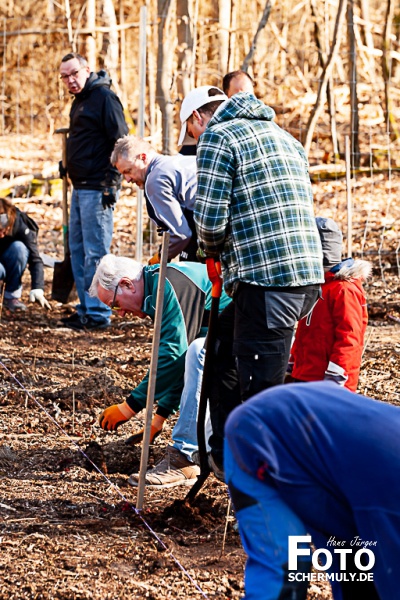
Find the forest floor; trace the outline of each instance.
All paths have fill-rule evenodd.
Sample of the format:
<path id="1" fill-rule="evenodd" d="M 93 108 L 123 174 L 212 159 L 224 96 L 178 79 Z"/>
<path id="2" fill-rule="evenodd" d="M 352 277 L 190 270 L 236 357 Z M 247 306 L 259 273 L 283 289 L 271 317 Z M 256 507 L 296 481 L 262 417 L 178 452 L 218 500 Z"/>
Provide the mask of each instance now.
<path id="1" fill-rule="evenodd" d="M 0 319 L 0 528 L 0 597 L 8 600 L 33 599 L 193 599 L 198 598 L 239 599 L 243 594 L 243 572 L 245 558 L 224 484 L 210 475 L 192 507 L 183 502 L 188 489 L 179 487 L 166 490 L 146 490 L 143 511 L 136 512 L 136 489 L 129 486 L 128 475 L 139 470 L 141 447 L 131 448 L 124 444 L 125 437 L 143 425 L 143 415 L 124 425 L 115 434 L 103 432 L 97 425 L 97 417 L 103 408 L 120 401 L 143 377 L 149 365 L 153 324 L 147 319 L 121 319 L 115 316 L 109 329 L 98 332 L 77 332 L 61 327 L 60 318 L 73 311 L 74 302 L 63 306 L 53 301 L 49 312 L 30 304 L 26 313 L 12 314 L 3 308 Z M 389 264 L 383 280 L 380 267 L 366 286 L 370 314 L 360 379 L 359 391 L 377 399 L 400 405 L 398 380 L 400 369 L 400 291 L 397 273 Z M 40 250 L 53 256 L 62 255 L 60 201 L 46 194 L 35 197 L 15 199 L 18 205 L 40 223 Z M 125 192 L 116 209 L 113 251 L 134 256 L 134 197 Z M 157 462 L 170 439 L 176 416 L 168 422 L 161 435 L 150 449 L 150 464 Z M 331 596 L 328 585 L 316 584 L 310 587 L 308 600 L 329 600 Z M 328 183 L 314 185 L 319 208 L 327 210 Z M 52 270 L 46 267 L 46 296 L 50 298 Z M 28 301 L 29 275 L 25 274 L 23 300 Z M 384 180 L 379 195 L 383 208 L 387 201 Z M 97 472 L 87 460 L 85 453 L 99 466 L 101 473 Z M 355 232 L 355 246 L 359 248 L 361 233 Z"/>

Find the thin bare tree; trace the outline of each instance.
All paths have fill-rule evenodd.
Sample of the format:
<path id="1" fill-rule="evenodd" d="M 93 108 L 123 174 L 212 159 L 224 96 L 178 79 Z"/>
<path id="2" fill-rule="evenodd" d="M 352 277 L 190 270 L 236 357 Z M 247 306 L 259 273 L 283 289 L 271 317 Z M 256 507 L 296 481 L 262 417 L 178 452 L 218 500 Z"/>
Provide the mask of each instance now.
<path id="1" fill-rule="evenodd" d="M 357 83 L 358 79 L 357 72 L 357 53 L 355 35 L 354 12 L 354 0 L 348 0 L 347 9 L 347 26 L 349 50 L 349 77 L 350 99 L 350 125 L 351 159 L 352 167 L 356 168 L 360 166 L 359 126 L 358 96 L 357 89 Z"/>
<path id="2" fill-rule="evenodd" d="M 96 33 L 95 34 L 96 20 L 96 0 L 87 0 L 86 5 L 86 20 L 87 28 L 92 30 L 92 34 L 86 37 L 86 57 L 90 66 L 92 70 L 96 70 L 96 43 L 95 39 Z"/>
<path id="3" fill-rule="evenodd" d="M 220 44 L 219 67 L 220 75 L 223 76 L 228 71 L 229 57 L 230 34 L 231 22 L 231 0 L 219 0 L 219 40 Z"/>
<path id="4" fill-rule="evenodd" d="M 339 156 L 339 143 L 337 133 L 335 102 L 333 91 L 333 79 L 331 74 L 327 84 L 327 98 L 331 129 L 331 134 L 333 149 L 333 154 L 337 159 Z M 327 60 L 327 55 L 322 41 L 323 37 L 320 30 L 318 15 L 317 2 L 316 0 L 310 0 L 311 12 L 314 19 L 314 33 L 315 41 L 318 51 L 319 61 L 323 70 Z"/>
<path id="5" fill-rule="evenodd" d="M 157 4 L 158 16 L 158 42 L 157 65 L 157 80 L 156 91 L 157 99 L 162 115 L 162 153 L 167 154 L 172 154 L 175 146 L 173 138 L 173 127 L 174 105 L 171 95 L 171 90 L 173 79 L 173 61 L 174 53 L 172 49 L 174 46 L 171 33 L 171 22 L 173 14 L 174 4 L 173 0 L 158 0 Z"/>
<path id="6" fill-rule="evenodd" d="M 71 14 L 70 4 L 69 0 L 64 0 L 64 10 L 65 18 L 67 23 L 68 39 L 72 52 L 76 52 L 76 45 L 75 41 L 73 37 L 72 27 Z"/>
<path id="7" fill-rule="evenodd" d="M 114 88 L 118 96 L 121 96 L 121 90 L 119 84 L 118 70 L 119 62 L 119 38 L 117 28 L 117 20 L 113 0 L 103 0 L 102 20 L 108 30 L 103 36 L 102 54 L 104 62 L 104 66 L 109 73 L 112 79 Z"/>
<path id="8" fill-rule="evenodd" d="M 360 10 L 363 23 L 363 27 L 362 30 L 365 42 L 368 49 L 369 61 L 369 76 L 372 83 L 375 83 L 375 71 L 374 48 L 374 42 L 372 32 L 372 24 L 370 19 L 370 15 L 369 0 L 360 0 Z"/>
<path id="9" fill-rule="evenodd" d="M 336 17 L 331 47 L 329 55 L 322 73 L 321 79 L 316 102 L 312 110 L 307 124 L 306 135 L 304 145 L 307 154 L 309 153 L 315 127 L 321 113 L 324 107 L 327 86 L 329 81 L 337 54 L 340 46 L 341 34 L 346 12 L 347 0 L 340 0 Z"/>
<path id="10" fill-rule="evenodd" d="M 275 3 L 275 0 L 266 0 L 266 4 L 255 34 L 249 51 L 244 60 L 240 69 L 247 72 L 252 61 L 256 50 L 259 36 L 262 31 L 265 27 L 267 23 L 272 9 Z"/>
<path id="11" fill-rule="evenodd" d="M 178 74 L 177 83 L 178 94 L 183 97 L 194 87 L 193 76 L 194 48 L 194 21 L 193 17 L 194 11 L 194 4 L 193 0 L 177 0 L 177 37 L 178 41 L 177 52 L 177 70 Z"/>
<path id="12" fill-rule="evenodd" d="M 400 135 L 392 109 L 391 89 L 392 59 L 390 51 L 391 47 L 391 28 L 393 20 L 395 3 L 394 0 L 387 0 L 384 29 L 382 40 L 382 59 L 381 63 L 382 69 L 382 74 L 384 85 L 384 107 L 385 121 L 387 129 L 387 133 L 390 133 L 392 139 L 398 139 Z"/>

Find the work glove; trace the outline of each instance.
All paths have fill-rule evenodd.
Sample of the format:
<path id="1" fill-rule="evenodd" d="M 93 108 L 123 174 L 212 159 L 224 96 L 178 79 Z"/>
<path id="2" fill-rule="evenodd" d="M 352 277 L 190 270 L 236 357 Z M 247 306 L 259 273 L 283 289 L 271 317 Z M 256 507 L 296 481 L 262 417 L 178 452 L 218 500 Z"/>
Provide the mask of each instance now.
<path id="1" fill-rule="evenodd" d="M 159 252 L 157 252 L 149 259 L 148 264 L 148 265 L 152 265 L 159 264 L 161 260 Z"/>
<path id="2" fill-rule="evenodd" d="M 61 179 L 67 176 L 67 168 L 63 165 L 62 161 L 59 161 L 59 174 Z"/>
<path id="3" fill-rule="evenodd" d="M 153 444 L 156 438 L 161 434 L 164 423 L 166 421 L 166 417 L 162 417 L 160 414 L 155 414 L 152 420 L 150 434 L 150 444 Z M 144 428 L 138 432 L 132 435 L 125 440 L 125 445 L 132 446 L 138 444 L 143 440 L 144 436 Z"/>
<path id="4" fill-rule="evenodd" d="M 45 297 L 42 289 L 32 289 L 29 295 L 29 301 L 32 302 L 38 302 L 41 306 L 43 308 L 47 308 L 45 309 L 51 310 L 51 306 Z"/>
<path id="5" fill-rule="evenodd" d="M 114 205 L 116 204 L 117 200 L 117 191 L 115 187 L 107 187 L 103 189 L 102 198 L 102 203 L 103 209 L 111 208 L 114 209 Z"/>
<path id="6" fill-rule="evenodd" d="M 328 380 L 333 381 L 339 385 L 343 387 L 348 379 L 348 375 L 345 372 L 344 368 L 329 360 L 328 366 L 324 374 L 324 380 Z"/>
<path id="7" fill-rule="evenodd" d="M 135 415 L 135 413 L 129 406 L 125 400 L 122 404 L 116 404 L 104 410 L 99 417 L 99 424 L 101 428 L 107 431 L 115 431 L 119 426 L 127 421 Z"/>

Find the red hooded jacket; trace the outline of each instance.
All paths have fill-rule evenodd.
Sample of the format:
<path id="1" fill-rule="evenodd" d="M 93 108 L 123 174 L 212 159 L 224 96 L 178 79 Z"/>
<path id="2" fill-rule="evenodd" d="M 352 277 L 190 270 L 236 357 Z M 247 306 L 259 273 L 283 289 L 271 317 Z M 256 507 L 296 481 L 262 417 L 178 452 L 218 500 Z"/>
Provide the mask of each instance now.
<path id="1" fill-rule="evenodd" d="M 353 391 L 357 389 L 366 328 L 368 320 L 366 299 L 362 283 L 370 274 L 371 266 L 367 261 L 348 259 L 335 268 L 335 272 L 329 271 L 325 274 L 325 282 L 322 286 L 322 296 L 318 301 L 310 314 L 299 321 L 289 363 L 292 367 L 291 376 L 297 380 L 310 381 L 331 379 Z"/>

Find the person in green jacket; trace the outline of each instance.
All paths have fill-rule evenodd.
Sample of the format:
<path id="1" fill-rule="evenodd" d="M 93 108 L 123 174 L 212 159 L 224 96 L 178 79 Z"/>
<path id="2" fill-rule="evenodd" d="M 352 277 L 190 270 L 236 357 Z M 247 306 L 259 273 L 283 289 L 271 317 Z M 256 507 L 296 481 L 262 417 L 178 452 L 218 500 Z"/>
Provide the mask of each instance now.
<path id="1" fill-rule="evenodd" d="M 192 341 L 205 335 L 211 303 L 211 283 L 208 279 L 206 265 L 198 263 L 185 262 L 177 264 L 168 264 L 167 269 L 162 317 L 155 397 L 157 408 L 152 422 L 151 433 L 151 442 L 159 434 L 166 419 L 178 410 L 183 386 L 186 352 Z M 155 314 L 159 269 L 159 265 L 145 266 L 132 259 L 108 254 L 103 257 L 96 270 L 89 292 L 123 316 L 128 313 L 142 317 L 147 315 L 154 319 Z M 114 431 L 123 423 L 130 419 L 145 407 L 147 398 L 148 372 L 139 385 L 132 391 L 124 402 L 106 408 L 100 415 L 99 424 L 105 431 Z M 222 310 L 231 301 L 224 292 L 219 303 Z M 131 443 L 139 443 L 143 437 L 143 430 L 131 439 Z"/>

